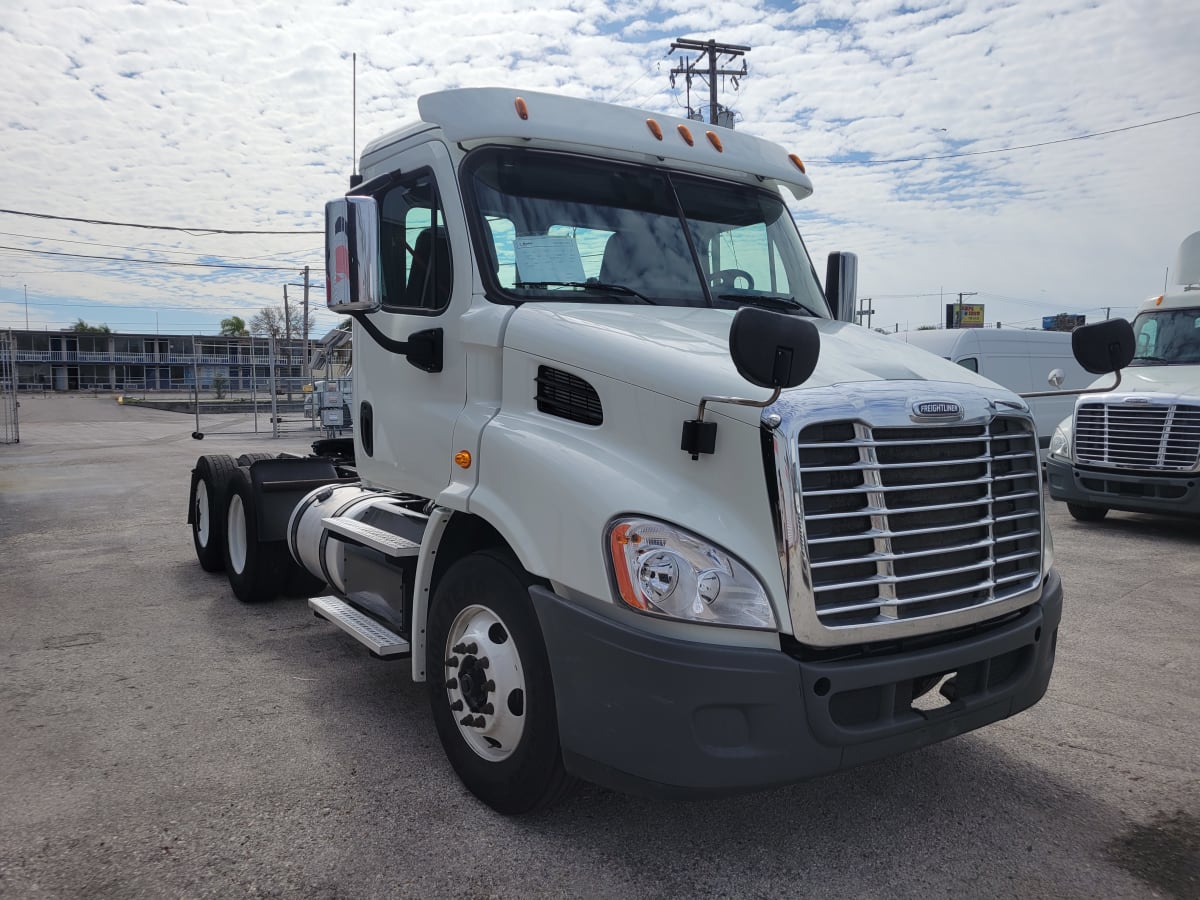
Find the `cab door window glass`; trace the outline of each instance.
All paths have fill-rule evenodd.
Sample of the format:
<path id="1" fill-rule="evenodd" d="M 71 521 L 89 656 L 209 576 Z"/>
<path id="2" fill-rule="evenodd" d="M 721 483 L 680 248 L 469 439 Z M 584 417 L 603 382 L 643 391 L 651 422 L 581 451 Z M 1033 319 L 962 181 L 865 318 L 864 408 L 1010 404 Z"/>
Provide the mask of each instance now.
<path id="1" fill-rule="evenodd" d="M 380 210 L 381 271 L 383 286 L 383 304 L 385 308 L 435 312 L 445 308 L 449 301 L 452 283 L 451 253 L 444 212 L 432 172 L 425 170 L 405 177 L 385 190 L 379 200 Z"/>

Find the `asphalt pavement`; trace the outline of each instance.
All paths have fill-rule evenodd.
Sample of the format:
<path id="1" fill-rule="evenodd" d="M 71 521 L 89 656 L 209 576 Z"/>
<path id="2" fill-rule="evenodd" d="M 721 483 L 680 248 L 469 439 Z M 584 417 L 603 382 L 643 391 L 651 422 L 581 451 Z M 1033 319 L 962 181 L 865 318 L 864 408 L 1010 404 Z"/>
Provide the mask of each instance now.
<path id="1" fill-rule="evenodd" d="M 23 397 L 20 444 L 0 448 L 0 897 L 941 897 L 1197 897 L 1200 885 L 1200 523 L 1116 512 L 1100 524 L 1075 523 L 1062 505 L 1048 501 L 1066 597 L 1056 670 L 1046 699 L 1024 714 L 938 745 L 820 780 L 751 795 L 684 803 L 644 800 L 592 787 L 542 815 L 511 819 L 492 813 L 461 787 L 440 750 L 423 686 L 410 682 L 406 663 L 379 662 L 297 600 L 250 607 L 236 602 L 223 576 L 204 573 L 194 559 L 186 513 L 189 472 L 198 453 L 304 452 L 311 437 L 253 435 L 245 418 L 226 417 L 198 443 L 187 415 L 118 406 L 110 397 Z"/>

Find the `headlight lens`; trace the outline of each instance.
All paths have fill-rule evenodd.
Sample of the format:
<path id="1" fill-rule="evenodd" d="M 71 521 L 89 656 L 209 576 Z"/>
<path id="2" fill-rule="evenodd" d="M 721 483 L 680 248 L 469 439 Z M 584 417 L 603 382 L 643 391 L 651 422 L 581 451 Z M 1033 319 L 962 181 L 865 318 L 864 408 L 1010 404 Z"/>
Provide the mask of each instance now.
<path id="1" fill-rule="evenodd" d="M 1071 449 L 1071 440 L 1072 420 L 1068 417 L 1055 428 L 1049 447 L 1049 455 L 1064 459 L 1070 459 Z"/>
<path id="2" fill-rule="evenodd" d="M 776 621 L 764 587 L 746 566 L 722 549 L 688 532 L 653 520 L 633 518 L 615 521 L 609 530 L 608 541 L 611 562 L 619 595 L 626 604 L 640 611 L 665 617 L 709 624 L 765 629 L 776 629 Z"/>

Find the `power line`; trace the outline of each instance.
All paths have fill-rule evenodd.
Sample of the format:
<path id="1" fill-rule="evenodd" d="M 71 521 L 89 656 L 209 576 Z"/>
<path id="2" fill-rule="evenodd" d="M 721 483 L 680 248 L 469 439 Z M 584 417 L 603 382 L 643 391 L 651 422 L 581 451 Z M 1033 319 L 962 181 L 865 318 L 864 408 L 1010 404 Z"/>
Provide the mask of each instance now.
<path id="1" fill-rule="evenodd" d="M 0 250 L 7 250 L 21 253 L 87 259 L 114 261 L 131 264 L 155 265 L 265 271 L 283 271 L 292 272 L 304 266 L 275 267 L 208 263 L 185 262 L 166 260 L 143 260 L 112 256 L 79 254 L 56 251 L 39 250 L 0 245 Z"/>
<path id="2" fill-rule="evenodd" d="M 168 226 L 105 220 L 98 220 L 54 215 L 8 209 L 0 209 L 0 213 L 49 220 L 73 222 L 87 224 L 124 227 L 153 230 L 185 232 L 196 236 L 204 234 L 243 235 L 323 235 L 324 231 L 276 230 L 237 230 L 194 227 Z"/>
<path id="3" fill-rule="evenodd" d="M 972 151 L 942 155 L 874 160 L 851 160 L 815 159 L 811 161 L 833 165 L 884 165 L 924 161 L 934 161 L 1010 152 L 1084 140 L 1166 123 L 1200 115 L 1200 110 L 1137 124 L 1065 138 L 1038 142 L 1010 147 Z"/>

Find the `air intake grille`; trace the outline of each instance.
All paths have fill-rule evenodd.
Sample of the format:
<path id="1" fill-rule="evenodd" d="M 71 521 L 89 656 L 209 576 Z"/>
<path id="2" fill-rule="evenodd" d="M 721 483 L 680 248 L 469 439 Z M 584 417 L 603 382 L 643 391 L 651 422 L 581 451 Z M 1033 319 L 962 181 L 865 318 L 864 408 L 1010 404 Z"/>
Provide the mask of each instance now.
<path id="1" fill-rule="evenodd" d="M 537 387 L 536 397 L 537 409 L 541 412 L 588 425 L 601 425 L 603 418 L 601 402 L 595 389 L 587 382 L 575 375 L 548 366 L 539 366 L 536 379 Z"/>
<path id="2" fill-rule="evenodd" d="M 1030 424 L 1022 419 L 999 417 L 984 425 L 876 428 L 853 422 L 827 423 L 806 427 L 798 436 L 799 469 L 806 539 L 818 617 L 825 626 L 856 625 L 952 612 L 1025 593 L 1037 587 L 1041 573 L 1041 524 L 1037 442 Z"/>
<path id="3" fill-rule="evenodd" d="M 1074 432 L 1076 458 L 1080 463 L 1147 470 L 1184 471 L 1195 469 L 1200 461 L 1200 407 L 1168 404 L 1138 404 L 1090 402 L 1079 405 Z"/>

